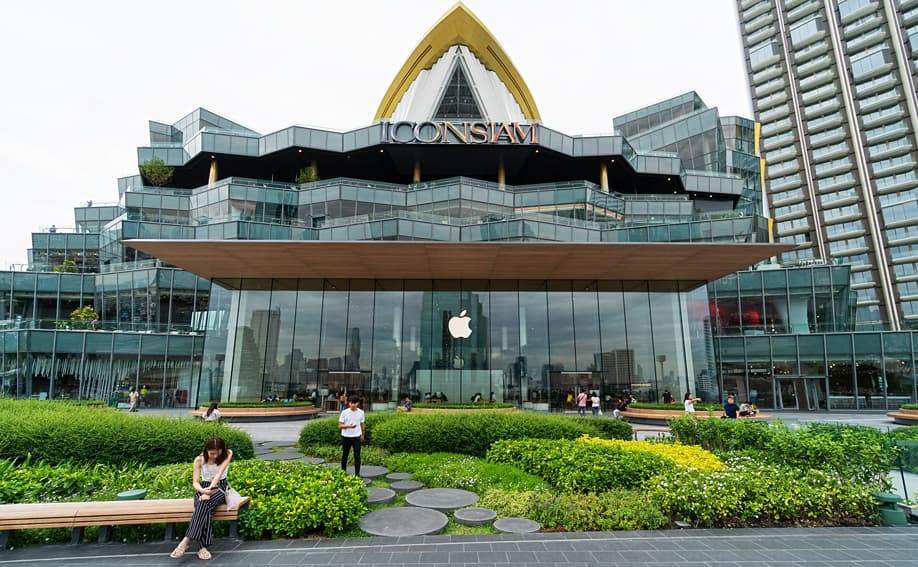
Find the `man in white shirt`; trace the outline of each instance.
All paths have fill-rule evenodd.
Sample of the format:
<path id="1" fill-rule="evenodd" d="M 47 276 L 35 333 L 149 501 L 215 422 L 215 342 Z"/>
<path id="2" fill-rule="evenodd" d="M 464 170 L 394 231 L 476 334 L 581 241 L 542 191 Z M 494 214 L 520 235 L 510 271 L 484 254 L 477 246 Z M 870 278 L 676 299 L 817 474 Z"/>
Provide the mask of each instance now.
<path id="1" fill-rule="evenodd" d="M 354 467 L 356 476 L 360 476 L 360 460 L 361 444 L 364 439 L 365 419 L 364 412 L 358 408 L 359 397 L 352 394 L 348 399 L 348 407 L 342 411 L 339 418 L 338 427 L 341 431 L 343 450 L 341 468 L 346 471 L 349 454 L 352 447 L 354 451 Z"/>

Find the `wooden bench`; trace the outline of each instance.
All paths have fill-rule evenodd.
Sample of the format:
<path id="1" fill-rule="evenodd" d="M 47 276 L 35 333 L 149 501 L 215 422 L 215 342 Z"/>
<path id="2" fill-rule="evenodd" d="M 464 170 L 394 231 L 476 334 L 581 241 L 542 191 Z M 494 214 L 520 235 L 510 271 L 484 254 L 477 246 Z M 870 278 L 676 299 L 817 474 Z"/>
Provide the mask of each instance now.
<path id="1" fill-rule="evenodd" d="M 621 412 L 621 418 L 631 423 L 652 424 L 666 425 L 668 417 L 682 417 L 687 415 L 682 409 L 672 410 L 642 409 L 636 408 L 629 408 L 625 411 Z M 715 418 L 723 417 L 724 411 L 707 411 L 698 409 L 693 416 L 700 419 Z M 771 417 L 769 415 L 759 412 L 755 416 L 738 418 L 741 419 L 758 419 Z"/>
<path id="2" fill-rule="evenodd" d="M 51 528 L 72 528 L 71 545 L 82 542 L 84 527 L 100 526 L 99 543 L 107 542 L 111 535 L 111 527 L 117 525 L 136 525 L 166 523 L 164 540 L 174 539 L 175 524 L 190 521 L 194 508 L 194 500 L 190 498 L 180 499 L 78 502 L 11 504 L 0 505 L 0 550 L 6 548 L 10 532 L 15 530 Z M 213 513 L 213 521 L 230 521 L 230 537 L 238 538 L 238 518 L 239 512 L 250 505 L 251 497 L 243 497 L 239 507 L 229 512 L 223 503 Z"/>
<path id="3" fill-rule="evenodd" d="M 895 423 L 903 425 L 918 425 L 918 410 L 900 408 L 898 411 L 885 414 L 893 419 Z"/>
<path id="4" fill-rule="evenodd" d="M 230 419 L 236 421 L 256 421 L 309 418 L 322 413 L 323 411 L 313 406 L 292 406 L 278 403 L 276 407 L 254 407 L 238 408 L 232 407 L 219 409 L 221 419 Z M 208 408 L 204 407 L 190 411 L 191 416 L 203 417 Z"/>

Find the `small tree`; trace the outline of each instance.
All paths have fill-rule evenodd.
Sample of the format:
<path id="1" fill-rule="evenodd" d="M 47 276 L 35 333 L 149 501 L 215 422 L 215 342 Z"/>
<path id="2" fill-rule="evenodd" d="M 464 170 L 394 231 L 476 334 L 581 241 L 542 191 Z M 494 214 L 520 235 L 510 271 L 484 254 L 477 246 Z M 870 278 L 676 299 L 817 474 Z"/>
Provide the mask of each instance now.
<path id="1" fill-rule="evenodd" d="M 311 165 L 301 169 L 298 173 L 296 177 L 296 183 L 308 183 L 313 182 L 321 180 L 320 179 L 317 173 L 317 167 Z"/>
<path id="2" fill-rule="evenodd" d="M 153 185 L 158 187 L 166 184 L 172 179 L 174 168 L 166 165 L 163 160 L 157 157 L 153 157 L 152 159 L 144 161 L 140 168 L 142 175 Z"/>
<path id="3" fill-rule="evenodd" d="M 92 306 L 86 305 L 71 312 L 70 317 L 73 328 L 80 329 L 87 329 L 92 327 L 94 322 L 99 319 L 98 315 Z"/>
<path id="4" fill-rule="evenodd" d="M 54 272 L 75 273 L 80 271 L 75 261 L 71 259 L 66 259 L 59 265 L 54 267 L 53 270 Z"/>

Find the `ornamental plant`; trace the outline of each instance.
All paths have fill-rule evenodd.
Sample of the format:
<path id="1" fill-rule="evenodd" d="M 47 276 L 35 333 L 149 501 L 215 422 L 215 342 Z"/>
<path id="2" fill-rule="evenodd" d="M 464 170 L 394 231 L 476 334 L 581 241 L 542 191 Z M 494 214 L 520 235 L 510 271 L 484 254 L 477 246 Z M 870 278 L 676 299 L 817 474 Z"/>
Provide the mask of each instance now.
<path id="1" fill-rule="evenodd" d="M 594 445 L 619 447 L 628 451 L 638 451 L 656 454 L 679 466 L 706 471 L 714 471 L 724 469 L 724 464 L 720 458 L 697 446 L 684 445 L 677 443 L 654 443 L 646 441 L 632 441 L 599 439 L 585 435 L 577 439 L 578 442 Z"/>
<path id="2" fill-rule="evenodd" d="M 495 464 L 473 456 L 451 453 L 420 454 L 416 453 L 399 453 L 386 458 L 386 465 L 389 469 L 413 473 L 413 479 L 421 482 L 427 487 L 440 487 L 464 489 L 481 494 L 490 489 L 499 489 L 525 491 L 530 490 L 549 490 L 549 484 L 537 477 L 509 464 Z"/>

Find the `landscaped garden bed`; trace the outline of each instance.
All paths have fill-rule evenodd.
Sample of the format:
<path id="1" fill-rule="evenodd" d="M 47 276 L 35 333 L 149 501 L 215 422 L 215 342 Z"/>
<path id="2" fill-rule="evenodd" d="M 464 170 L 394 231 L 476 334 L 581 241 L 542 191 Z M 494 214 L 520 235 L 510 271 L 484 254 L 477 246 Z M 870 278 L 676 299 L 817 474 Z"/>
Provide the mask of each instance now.
<path id="1" fill-rule="evenodd" d="M 496 511 L 499 517 L 520 516 L 535 520 L 548 530 L 661 529 L 684 522 L 700 527 L 872 525 L 878 520 L 873 492 L 889 489 L 885 478 L 893 463 L 895 440 L 918 438 L 918 428 L 903 428 L 888 434 L 867 427 L 816 424 L 792 430 L 778 423 L 747 420 L 676 418 L 669 421 L 673 434 L 669 440 L 632 442 L 630 426 L 620 420 L 570 417 L 517 411 L 513 413 L 438 414 L 368 413 L 363 465 L 386 465 L 391 471 L 408 472 L 427 487 L 461 488 L 480 495 L 479 505 Z M 391 504 L 368 506 L 363 481 L 332 467 L 295 462 L 254 460 L 249 437 L 226 425 L 132 415 L 105 409 L 90 409 L 49 402 L 8 402 L 0 402 L 0 465 L 0 498 L 5 503 L 53 501 L 110 500 L 120 491 L 141 487 L 148 489 L 148 499 L 191 497 L 191 460 L 209 436 L 224 436 L 237 455 L 230 469 L 230 483 L 253 502 L 240 516 L 240 532 L 249 538 L 363 535 L 356 523 L 368 510 L 405 502 L 401 495 Z M 311 420 L 301 431 L 299 444 L 304 453 L 334 462 L 340 457 L 340 434 L 334 417 Z M 14 533 L 12 544 L 68 541 L 66 530 L 26 530 Z M 161 526 L 116 528 L 115 538 L 126 541 L 145 541 L 161 538 Z M 460 527 L 450 522 L 446 533 L 492 533 L 493 527 Z"/>

